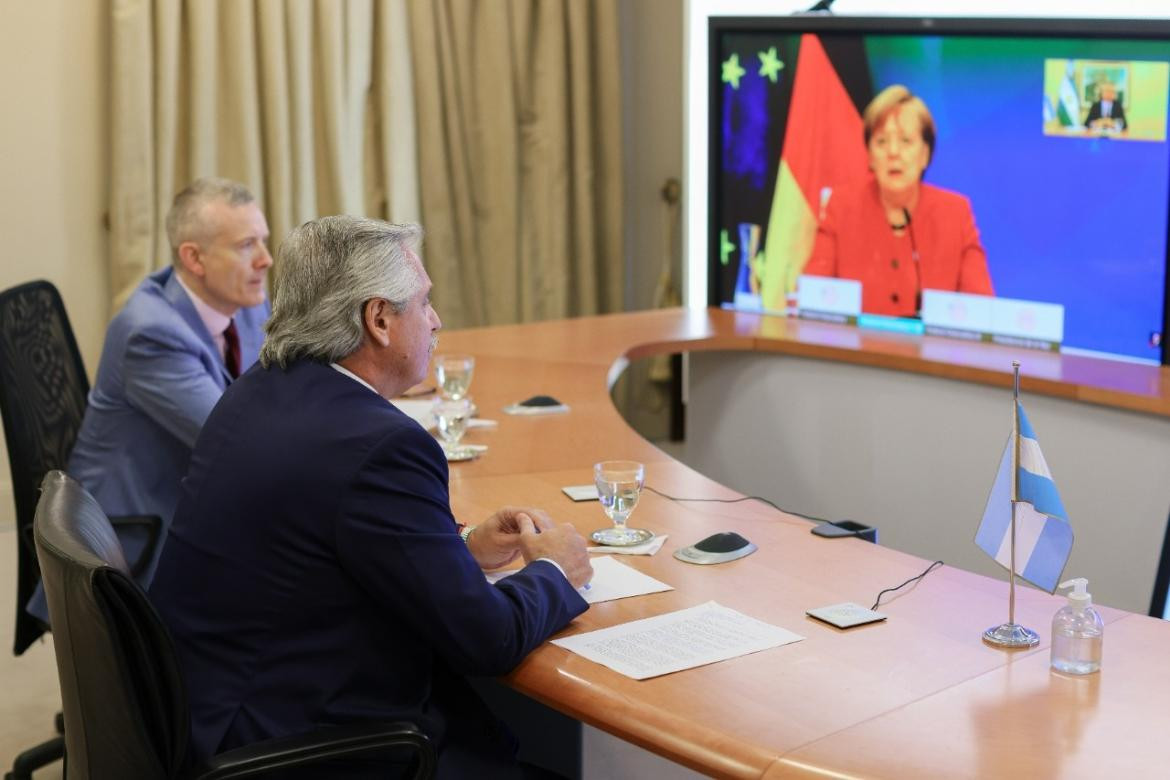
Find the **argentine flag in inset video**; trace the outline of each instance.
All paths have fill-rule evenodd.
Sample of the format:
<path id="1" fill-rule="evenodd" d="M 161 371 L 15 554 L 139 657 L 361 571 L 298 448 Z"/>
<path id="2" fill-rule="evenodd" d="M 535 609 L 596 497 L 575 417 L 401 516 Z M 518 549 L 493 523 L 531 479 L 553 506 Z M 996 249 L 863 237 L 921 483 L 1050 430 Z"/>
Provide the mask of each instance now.
<path id="1" fill-rule="evenodd" d="M 1075 85 L 1076 67 L 1074 60 L 1067 60 L 1066 73 L 1060 85 L 1057 112 L 1057 117 L 1063 127 L 1081 127 L 1080 102 Z"/>
<path id="2" fill-rule="evenodd" d="M 976 544 L 1005 568 L 1009 568 L 1011 561 L 1011 512 L 1014 505 L 1016 514 L 1016 573 L 1024 579 L 1042 589 L 1053 592 L 1059 582 L 1073 545 L 1073 533 L 1060 497 L 1022 405 L 1018 404 L 1020 447 L 1018 477 L 1019 500 L 1013 505 L 1011 491 L 1012 441 L 1009 437 L 976 538 Z"/>

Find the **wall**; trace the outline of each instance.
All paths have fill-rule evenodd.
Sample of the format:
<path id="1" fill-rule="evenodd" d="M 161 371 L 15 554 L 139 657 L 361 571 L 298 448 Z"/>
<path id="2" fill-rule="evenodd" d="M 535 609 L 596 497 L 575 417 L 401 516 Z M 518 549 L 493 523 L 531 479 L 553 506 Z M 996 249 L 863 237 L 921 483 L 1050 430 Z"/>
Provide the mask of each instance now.
<path id="1" fill-rule="evenodd" d="M 680 179 L 682 163 L 682 43 L 683 3 L 679 0 L 624 0 L 620 6 L 622 96 L 626 221 L 625 251 L 627 263 L 626 309 L 644 309 L 653 306 L 655 288 L 661 271 L 671 249 L 667 208 L 661 196 L 662 187 L 669 178 Z"/>
<path id="2" fill-rule="evenodd" d="M 106 202 L 107 94 L 107 3 L 69 0 L 39 0 L 35 2 L 5 1 L 0 8 L 0 114 L 0 236 L 4 237 L 0 265 L 0 289 L 38 278 L 48 279 L 60 288 L 90 376 L 95 371 L 108 314 L 105 266 L 107 253 L 103 214 Z M 6 449 L 0 449 L 0 528 L 12 524 L 11 484 Z"/>
<path id="3" fill-rule="evenodd" d="M 672 270 L 676 286 L 681 291 L 681 226 L 681 201 L 674 206 L 675 222 L 671 223 L 671 211 L 661 195 L 667 179 L 682 179 L 682 94 L 684 69 L 682 53 L 684 6 L 683 0 L 621 0 L 620 13 L 623 142 L 625 226 L 624 252 L 626 264 L 624 307 L 627 311 L 654 308 L 658 282 L 665 266 Z M 651 441 L 667 437 L 669 423 L 667 385 L 663 380 L 664 362 L 641 361 L 632 364 L 613 391 L 615 402 L 632 425 Z"/>

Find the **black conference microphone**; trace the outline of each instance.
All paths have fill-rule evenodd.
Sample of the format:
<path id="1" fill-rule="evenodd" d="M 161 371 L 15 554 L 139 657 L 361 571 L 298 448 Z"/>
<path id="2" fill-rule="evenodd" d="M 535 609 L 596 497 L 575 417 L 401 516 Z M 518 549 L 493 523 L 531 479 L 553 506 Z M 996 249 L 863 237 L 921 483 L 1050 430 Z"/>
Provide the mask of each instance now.
<path id="1" fill-rule="evenodd" d="M 912 225 L 911 214 L 907 208 L 903 208 L 903 212 L 905 219 L 905 225 L 907 229 L 911 247 L 912 257 L 916 279 L 915 310 L 915 317 L 921 318 L 922 300 L 922 286 L 920 266 L 920 258 L 916 244 Z"/>

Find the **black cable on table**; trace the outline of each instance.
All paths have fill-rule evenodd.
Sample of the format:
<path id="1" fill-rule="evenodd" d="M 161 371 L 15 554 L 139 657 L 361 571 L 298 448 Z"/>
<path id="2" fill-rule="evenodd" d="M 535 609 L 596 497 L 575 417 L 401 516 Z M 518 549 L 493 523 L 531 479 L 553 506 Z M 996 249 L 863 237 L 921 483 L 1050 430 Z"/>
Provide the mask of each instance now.
<path id="1" fill-rule="evenodd" d="M 936 568 L 944 564 L 942 560 L 936 560 L 924 571 L 920 574 L 907 580 L 900 585 L 880 591 L 873 605 L 870 609 L 875 611 L 880 604 L 881 598 L 884 594 L 897 591 L 906 586 L 923 578 Z"/>
<path id="2" fill-rule="evenodd" d="M 649 485 L 644 485 L 645 489 L 665 498 L 677 502 L 694 502 L 735 503 L 752 500 L 760 501 L 781 512 L 797 516 L 818 523 L 828 522 L 826 519 L 808 515 L 783 508 L 767 498 L 760 496 L 746 496 L 734 499 L 676 497 L 660 491 Z"/>

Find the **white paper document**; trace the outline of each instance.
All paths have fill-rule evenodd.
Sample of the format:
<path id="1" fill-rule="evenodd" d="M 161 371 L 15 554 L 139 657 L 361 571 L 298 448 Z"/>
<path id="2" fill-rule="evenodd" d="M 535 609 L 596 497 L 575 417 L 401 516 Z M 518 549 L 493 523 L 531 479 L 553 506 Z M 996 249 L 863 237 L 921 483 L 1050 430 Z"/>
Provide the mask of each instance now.
<path id="1" fill-rule="evenodd" d="M 599 500 L 598 492 L 595 484 L 588 484 L 562 487 L 562 491 L 573 501 L 586 501 Z"/>
<path id="2" fill-rule="evenodd" d="M 729 659 L 802 640 L 802 636 L 755 619 L 711 601 L 695 607 L 552 641 L 552 643 L 632 678 L 641 680 Z"/>
<path id="3" fill-rule="evenodd" d="M 587 603 L 593 604 L 607 601 L 671 590 L 674 588 L 608 556 L 591 558 L 595 576 L 589 586 L 577 590 Z M 517 569 L 486 573 L 488 580 L 494 583 L 517 572 Z"/>
<path id="4" fill-rule="evenodd" d="M 597 553 L 631 555 L 653 555 L 659 551 L 667 539 L 669 535 L 656 536 L 648 541 L 641 544 L 622 547 L 612 546 L 595 546 L 587 548 L 590 553 Z"/>

